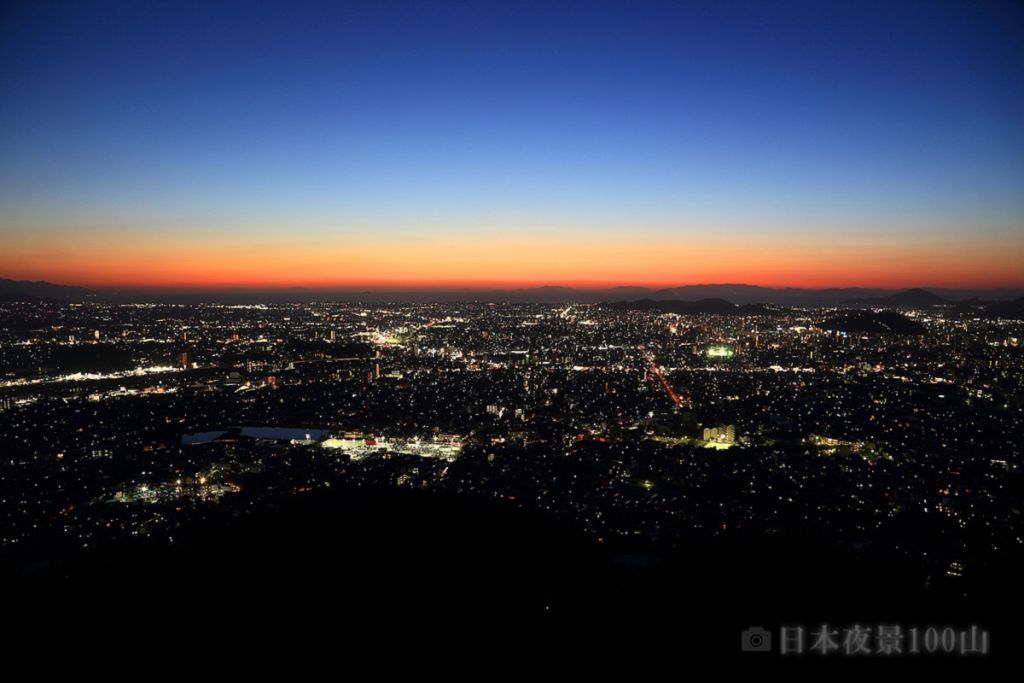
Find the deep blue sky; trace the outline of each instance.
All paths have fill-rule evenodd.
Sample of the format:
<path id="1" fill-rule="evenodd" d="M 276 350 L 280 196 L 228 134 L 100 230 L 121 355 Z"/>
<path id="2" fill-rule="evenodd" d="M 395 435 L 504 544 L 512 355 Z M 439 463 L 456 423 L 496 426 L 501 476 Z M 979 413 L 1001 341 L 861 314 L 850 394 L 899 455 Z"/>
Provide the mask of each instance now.
<path id="1" fill-rule="evenodd" d="M 653 231 L 672 230 L 673 221 L 711 215 L 783 222 L 797 216 L 863 216 L 866 222 L 895 219 L 918 230 L 1020 231 L 1024 214 L 1024 12 L 1020 3 L 998 2 L 524 2 L 398 3 L 5 2 L 0 22 L 0 230 L 173 220 L 199 230 L 226 223 L 265 220 L 272 231 L 289 222 L 311 232 L 344 221 L 385 227 L 426 221 L 471 233 L 484 217 L 498 217 L 505 230 L 518 218 L 542 222 L 635 221 Z"/>

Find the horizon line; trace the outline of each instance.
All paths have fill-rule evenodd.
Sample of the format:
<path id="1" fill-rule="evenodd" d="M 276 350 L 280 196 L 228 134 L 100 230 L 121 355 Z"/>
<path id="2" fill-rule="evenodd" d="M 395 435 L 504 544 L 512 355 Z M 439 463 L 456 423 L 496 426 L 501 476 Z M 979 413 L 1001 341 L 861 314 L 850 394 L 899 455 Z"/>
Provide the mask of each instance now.
<path id="1" fill-rule="evenodd" d="M 830 284 L 814 285 L 770 284 L 736 281 L 715 282 L 711 281 L 683 283 L 641 283 L 613 281 L 459 281 L 436 281 L 427 283 L 404 281 L 314 284 L 262 283 L 245 283 L 231 282 L 202 284 L 189 282 L 173 283 L 83 283 L 41 279 L 7 278 L 0 276 L 0 280 L 16 283 L 47 284 L 56 286 L 80 288 L 95 292 L 139 291 L 188 292 L 236 291 L 243 292 L 283 292 L 299 290 L 313 292 L 428 292 L 568 289 L 582 291 L 598 291 L 614 289 L 636 289 L 652 291 L 700 287 L 741 287 L 780 290 L 848 290 L 857 289 L 902 291 L 920 289 L 992 291 L 1007 289 L 1024 289 L 1024 282 L 980 285 L 972 284 L 927 284 L 905 285 L 863 284 Z"/>

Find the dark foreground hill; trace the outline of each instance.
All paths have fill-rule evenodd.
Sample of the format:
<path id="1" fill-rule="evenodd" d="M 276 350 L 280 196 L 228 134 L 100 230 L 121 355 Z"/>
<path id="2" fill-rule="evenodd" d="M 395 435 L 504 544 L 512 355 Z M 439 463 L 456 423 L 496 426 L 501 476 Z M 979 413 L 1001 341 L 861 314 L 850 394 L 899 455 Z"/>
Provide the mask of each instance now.
<path id="1" fill-rule="evenodd" d="M 895 311 L 869 311 L 853 310 L 844 312 L 820 322 L 816 326 L 824 330 L 854 333 L 911 335 L 922 335 L 927 331 L 922 324 Z"/>
<path id="2" fill-rule="evenodd" d="M 899 661 L 792 658 L 740 652 L 740 631 L 759 624 L 776 631 L 780 624 L 983 624 L 999 633 L 998 646 L 1009 649 L 1020 600 L 1019 567 L 1007 566 L 1001 575 L 980 576 L 968 602 L 959 591 L 918 585 L 911 566 L 866 558 L 819 539 L 736 537 L 726 541 L 704 539 L 678 553 L 598 543 L 551 519 L 497 503 L 390 489 L 339 488 L 288 499 L 245 518 L 183 530 L 174 547 L 111 548 L 58 561 L 39 569 L 4 574 L 8 653 L 38 662 L 58 654 L 69 661 L 111 661 L 114 666 L 189 670 L 211 666 L 210 656 L 237 675 L 283 666 L 290 671 L 328 668 L 342 679 L 369 666 L 381 672 L 408 666 L 423 671 L 440 669 L 449 675 L 536 680 L 539 671 L 583 674 L 625 669 L 635 678 L 670 675 L 675 680 L 729 679 L 770 672 L 849 679 L 880 672 L 889 675 L 979 672 L 978 660 Z"/>
<path id="3" fill-rule="evenodd" d="M 1013 300 L 993 303 L 984 310 L 989 315 L 999 317 L 1018 319 L 1024 319 L 1024 297 Z"/>
<path id="4" fill-rule="evenodd" d="M 641 299 L 635 301 L 615 302 L 604 304 L 609 308 L 619 310 L 655 311 L 665 313 L 674 313 L 682 315 L 712 314 L 717 315 L 765 315 L 783 312 L 780 308 L 763 304 L 752 304 L 738 305 L 723 299 L 713 298 L 694 301 Z"/>

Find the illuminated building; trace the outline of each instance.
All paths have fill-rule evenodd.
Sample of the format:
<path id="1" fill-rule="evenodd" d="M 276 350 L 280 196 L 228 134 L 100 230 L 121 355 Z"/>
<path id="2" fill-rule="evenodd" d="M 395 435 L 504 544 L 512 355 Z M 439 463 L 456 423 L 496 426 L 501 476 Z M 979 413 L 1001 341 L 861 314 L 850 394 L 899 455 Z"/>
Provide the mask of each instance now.
<path id="1" fill-rule="evenodd" d="M 705 427 L 703 430 L 703 441 L 726 444 L 731 444 L 735 443 L 735 426 L 730 424 L 723 427 Z"/>
<path id="2" fill-rule="evenodd" d="M 730 346 L 724 345 L 713 345 L 707 348 L 706 354 L 710 358 L 729 358 L 734 355 L 734 351 Z"/>

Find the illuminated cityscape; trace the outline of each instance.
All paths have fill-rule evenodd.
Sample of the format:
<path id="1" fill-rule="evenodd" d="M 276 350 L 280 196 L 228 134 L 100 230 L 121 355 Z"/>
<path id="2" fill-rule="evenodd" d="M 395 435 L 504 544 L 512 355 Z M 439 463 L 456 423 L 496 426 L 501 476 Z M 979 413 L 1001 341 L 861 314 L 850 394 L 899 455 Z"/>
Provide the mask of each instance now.
<path id="1" fill-rule="evenodd" d="M 1024 8 L 1017 0 L 631 2 L 407 0 L 166 2 L 11 0 L 0 4 L 0 558 L 9 670 L 35 673 L 52 661 L 107 676 L 177 675 L 398 677 L 540 680 L 986 680 L 1010 670 L 1024 630 Z"/>
<path id="2" fill-rule="evenodd" d="M 40 552 L 57 558 L 125 543 L 172 547 L 206 524 L 328 489 L 393 488 L 480 500 L 551 517 L 611 557 L 684 552 L 695 544 L 740 542 L 749 536 L 803 539 L 807 544 L 845 549 L 851 562 L 883 559 L 908 574 L 906 590 L 949 592 L 977 606 L 979 580 L 1022 553 L 1024 533 L 1019 497 L 1024 440 L 1024 323 L 967 305 L 894 310 L 773 308 L 759 313 L 679 315 L 624 306 L 460 303 L 367 305 L 351 304 L 189 305 L 19 302 L 4 304 L 2 414 L 4 511 L 2 553 L 43 578 L 62 565 L 33 565 Z M 866 333 L 828 329 L 839 316 L 894 315 L 915 326 L 912 333 Z"/>

